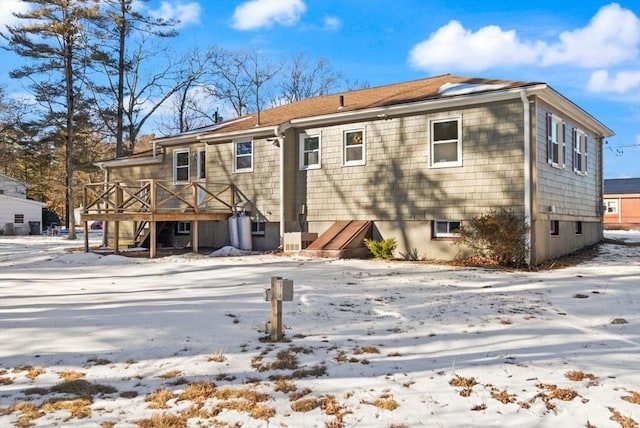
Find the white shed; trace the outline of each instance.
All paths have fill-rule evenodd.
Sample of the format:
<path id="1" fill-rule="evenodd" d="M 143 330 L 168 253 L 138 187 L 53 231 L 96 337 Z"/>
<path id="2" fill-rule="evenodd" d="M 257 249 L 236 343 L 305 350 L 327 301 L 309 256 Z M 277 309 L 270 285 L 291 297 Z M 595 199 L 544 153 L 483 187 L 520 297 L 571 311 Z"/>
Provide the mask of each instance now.
<path id="1" fill-rule="evenodd" d="M 3 231 L 5 235 L 18 235 L 41 234 L 42 230 L 42 210 L 47 204 L 27 199 L 0 194 L 0 231 Z"/>

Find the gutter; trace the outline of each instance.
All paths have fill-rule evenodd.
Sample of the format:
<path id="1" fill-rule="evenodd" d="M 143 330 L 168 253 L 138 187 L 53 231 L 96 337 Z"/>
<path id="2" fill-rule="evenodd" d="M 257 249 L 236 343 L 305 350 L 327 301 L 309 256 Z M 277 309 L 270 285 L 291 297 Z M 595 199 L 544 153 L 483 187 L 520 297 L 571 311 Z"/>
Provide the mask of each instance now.
<path id="1" fill-rule="evenodd" d="M 527 252 L 526 257 L 527 263 L 530 267 L 533 261 L 531 248 L 532 238 L 532 205 L 531 201 L 532 187 L 532 180 L 531 173 L 532 169 L 531 148 L 531 111 L 526 89 L 522 89 L 519 94 L 523 104 L 524 136 L 523 134 L 524 142 L 524 216 L 525 226 L 528 228 L 525 241 L 527 246 Z"/>

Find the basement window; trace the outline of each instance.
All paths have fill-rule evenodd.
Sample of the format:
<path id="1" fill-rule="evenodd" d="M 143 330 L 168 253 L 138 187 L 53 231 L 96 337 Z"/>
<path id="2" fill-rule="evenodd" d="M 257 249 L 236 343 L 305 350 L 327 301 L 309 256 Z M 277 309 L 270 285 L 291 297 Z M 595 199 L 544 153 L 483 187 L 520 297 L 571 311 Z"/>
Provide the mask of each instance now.
<path id="1" fill-rule="evenodd" d="M 265 234 L 265 222 L 261 221 L 253 221 L 251 224 L 251 229 L 252 235 L 257 236 L 264 236 Z"/>
<path id="2" fill-rule="evenodd" d="M 461 221 L 449 221 L 437 220 L 433 222 L 433 238 L 452 238 L 459 237 L 460 233 Z"/>
<path id="3" fill-rule="evenodd" d="M 187 221 L 181 221 L 176 223 L 176 234 L 181 235 L 187 235 L 191 233 L 191 222 Z"/>
<path id="4" fill-rule="evenodd" d="M 582 235 L 583 231 L 583 226 L 582 221 L 576 221 L 575 224 L 575 234 L 578 235 Z"/>
<path id="5" fill-rule="evenodd" d="M 557 220 L 551 220 L 550 223 L 550 234 L 553 236 L 558 236 L 560 235 L 559 226 L 559 221 Z"/>

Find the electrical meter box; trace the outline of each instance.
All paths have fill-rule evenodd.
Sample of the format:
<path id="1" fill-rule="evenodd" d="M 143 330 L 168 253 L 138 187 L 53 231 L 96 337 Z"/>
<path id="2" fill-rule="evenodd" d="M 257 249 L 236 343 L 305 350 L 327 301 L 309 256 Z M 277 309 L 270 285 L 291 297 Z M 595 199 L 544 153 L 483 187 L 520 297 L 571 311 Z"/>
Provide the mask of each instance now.
<path id="1" fill-rule="evenodd" d="M 275 286 L 273 291 L 275 295 L 276 300 L 285 301 L 293 301 L 293 281 L 288 279 L 283 279 L 278 281 L 274 284 Z"/>

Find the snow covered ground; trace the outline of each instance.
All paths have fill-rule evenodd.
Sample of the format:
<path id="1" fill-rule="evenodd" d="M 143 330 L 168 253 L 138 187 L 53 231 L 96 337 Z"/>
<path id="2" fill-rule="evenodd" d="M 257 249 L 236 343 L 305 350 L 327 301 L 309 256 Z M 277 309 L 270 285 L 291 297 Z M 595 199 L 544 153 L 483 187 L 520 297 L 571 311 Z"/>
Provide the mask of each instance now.
<path id="1" fill-rule="evenodd" d="M 572 267 L 534 272 L 516 272 L 399 261 L 351 260 L 319 260 L 271 255 L 213 257 L 189 254 L 153 260 L 68 251 L 82 244 L 59 237 L 0 237 L 0 426 L 130 427 L 213 426 L 274 427 L 636 427 L 640 421 L 640 246 L 603 244 L 596 257 Z M 271 305 L 262 296 L 273 275 L 294 280 L 294 301 L 282 303 L 286 341 L 271 344 L 260 330 L 269 318 Z M 640 244 L 639 232 L 606 232 L 606 236 Z"/>

